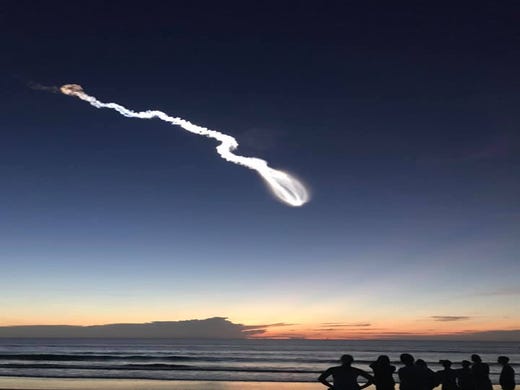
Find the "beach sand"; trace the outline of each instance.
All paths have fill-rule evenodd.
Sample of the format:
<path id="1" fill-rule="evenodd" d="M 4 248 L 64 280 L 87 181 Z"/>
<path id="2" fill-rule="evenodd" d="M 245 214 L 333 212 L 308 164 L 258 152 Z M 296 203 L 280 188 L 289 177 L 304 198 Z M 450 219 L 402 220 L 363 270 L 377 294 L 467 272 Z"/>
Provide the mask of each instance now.
<path id="1" fill-rule="evenodd" d="M 318 383 L 305 383 L 263 382 L 238 382 L 216 381 L 172 381 L 150 380 L 116 379 L 77 379 L 31 378 L 9 377 L 0 377 L 0 390 L 102 390 L 216 390 L 317 390 L 326 388 Z"/>
<path id="2" fill-rule="evenodd" d="M 36 378 L 0 377 L 0 390 L 117 390 L 321 390 L 327 389 L 319 383 L 271 382 L 205 381 L 174 381 L 119 379 L 92 379 Z M 500 390 L 500 386 L 494 385 L 494 390 Z M 375 390 L 374 386 L 370 386 L 367 390 Z M 395 389 L 398 390 L 398 384 Z"/>

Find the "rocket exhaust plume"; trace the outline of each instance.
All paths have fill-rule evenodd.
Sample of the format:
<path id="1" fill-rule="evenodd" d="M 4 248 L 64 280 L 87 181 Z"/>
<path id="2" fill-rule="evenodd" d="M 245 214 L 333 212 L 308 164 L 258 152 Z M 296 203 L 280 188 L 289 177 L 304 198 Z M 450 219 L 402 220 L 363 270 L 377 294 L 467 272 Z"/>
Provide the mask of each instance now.
<path id="1" fill-rule="evenodd" d="M 60 88 L 59 88 L 55 86 L 46 86 L 36 82 L 28 81 L 27 84 L 28 87 L 34 90 L 46 91 L 47 92 L 56 93 L 54 94 L 60 93 Z"/>
<path id="2" fill-rule="evenodd" d="M 240 156 L 232 153 L 238 146 L 237 140 L 232 136 L 194 124 L 188 121 L 178 117 L 172 117 L 163 112 L 155 110 L 151 110 L 135 112 L 115 103 L 104 103 L 85 93 L 80 85 L 74 84 L 63 85 L 60 90 L 63 94 L 76 97 L 87 102 L 97 108 L 107 108 L 112 109 L 124 116 L 134 118 L 148 119 L 157 118 L 173 125 L 176 125 L 192 133 L 215 139 L 221 143 L 215 148 L 219 155 L 224 159 L 230 162 L 247 167 L 258 172 L 268 185 L 273 194 L 288 205 L 296 207 L 301 206 L 309 201 L 309 193 L 303 184 L 299 181 L 285 172 L 269 167 L 266 161 L 258 158 Z"/>

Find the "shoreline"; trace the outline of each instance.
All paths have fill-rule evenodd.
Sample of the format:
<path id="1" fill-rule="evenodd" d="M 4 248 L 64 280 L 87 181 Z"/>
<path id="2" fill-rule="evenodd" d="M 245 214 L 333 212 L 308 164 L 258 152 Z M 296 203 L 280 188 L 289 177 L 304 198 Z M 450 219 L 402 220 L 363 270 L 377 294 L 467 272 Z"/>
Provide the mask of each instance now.
<path id="1" fill-rule="evenodd" d="M 182 380 L 140 379 L 123 379 L 115 378 L 111 379 L 103 378 L 63 378 L 19 377 L 0 377 L 0 390 L 116 390 L 233 390 L 315 390 L 320 388 L 319 382 L 268 382 L 246 381 L 204 381 Z"/>
<path id="2" fill-rule="evenodd" d="M 182 380 L 138 379 L 98 378 L 63 378 L 19 377 L 0 377 L 0 390 L 121 390 L 320 390 L 318 389 L 326 390 L 326 388 L 318 382 L 269 382 L 247 381 L 204 381 Z M 500 390 L 500 385 L 493 385 L 493 390 Z M 367 390 L 375 390 L 375 386 L 369 386 Z M 396 384 L 395 390 L 399 390 L 398 384 Z"/>

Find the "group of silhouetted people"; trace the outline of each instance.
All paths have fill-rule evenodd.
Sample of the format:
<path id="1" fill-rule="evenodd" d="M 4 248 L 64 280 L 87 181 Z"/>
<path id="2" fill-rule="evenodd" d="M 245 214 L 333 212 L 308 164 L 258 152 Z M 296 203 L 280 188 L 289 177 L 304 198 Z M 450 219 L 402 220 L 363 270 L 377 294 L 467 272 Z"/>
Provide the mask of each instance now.
<path id="1" fill-rule="evenodd" d="M 420 359 L 415 360 L 411 354 L 405 353 L 399 357 L 404 366 L 397 370 L 400 390 L 431 390 L 440 385 L 442 390 L 494 390 L 489 375 L 489 365 L 483 362 L 479 355 L 471 355 L 471 362 L 466 360 L 462 361 L 462 367 L 458 369 L 451 368 L 452 362 L 448 360 L 439 360 L 444 369 L 435 372 L 429 368 L 424 360 Z M 333 390 L 359 390 L 374 384 L 377 390 L 394 390 L 395 386 L 394 374 L 397 368 L 392 365 L 388 356 L 382 355 L 374 362 L 370 364 L 373 374 L 351 366 L 355 359 L 350 355 L 343 355 L 340 360 L 342 365 L 329 368 L 319 376 L 318 381 Z M 499 382 L 502 390 L 514 390 L 516 385 L 515 380 L 515 371 L 509 363 L 509 358 L 505 356 L 500 356 L 497 361 L 502 367 Z M 364 378 L 367 382 L 359 384 L 358 377 Z M 332 376 L 332 384 L 327 380 Z"/>

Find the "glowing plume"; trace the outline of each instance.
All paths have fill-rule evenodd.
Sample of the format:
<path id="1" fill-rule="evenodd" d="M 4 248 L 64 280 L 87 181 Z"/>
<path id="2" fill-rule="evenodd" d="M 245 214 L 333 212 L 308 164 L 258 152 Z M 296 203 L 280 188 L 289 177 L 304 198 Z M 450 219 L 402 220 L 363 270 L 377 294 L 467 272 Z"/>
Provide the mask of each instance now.
<path id="1" fill-rule="evenodd" d="M 291 206 L 301 206 L 309 200 L 309 196 L 308 192 L 302 183 L 285 172 L 278 170 L 269 167 L 266 161 L 258 158 L 238 156 L 232 152 L 238 147 L 238 143 L 234 137 L 197 125 L 178 117 L 172 117 L 160 111 L 152 110 L 137 112 L 132 111 L 116 103 L 104 103 L 99 101 L 94 97 L 90 96 L 85 93 L 80 85 L 74 84 L 62 85 L 60 89 L 63 94 L 77 97 L 89 103 L 96 108 L 107 108 L 112 109 L 127 117 L 146 119 L 158 118 L 173 125 L 177 125 L 192 133 L 205 136 L 220 141 L 220 144 L 215 148 L 222 158 L 233 163 L 241 165 L 254 170 L 258 172 L 268 185 L 274 195 L 287 204 Z"/>

